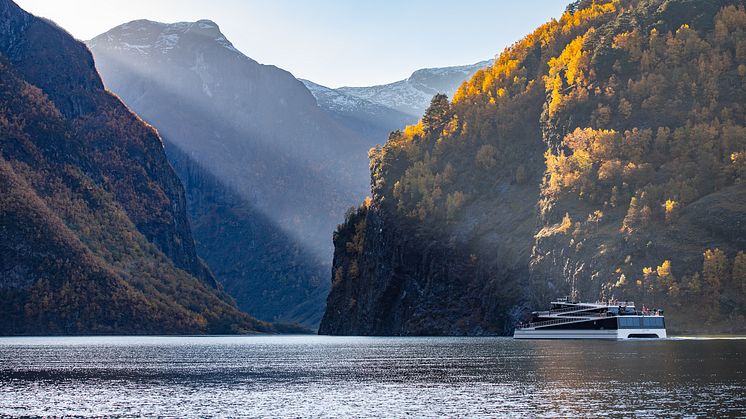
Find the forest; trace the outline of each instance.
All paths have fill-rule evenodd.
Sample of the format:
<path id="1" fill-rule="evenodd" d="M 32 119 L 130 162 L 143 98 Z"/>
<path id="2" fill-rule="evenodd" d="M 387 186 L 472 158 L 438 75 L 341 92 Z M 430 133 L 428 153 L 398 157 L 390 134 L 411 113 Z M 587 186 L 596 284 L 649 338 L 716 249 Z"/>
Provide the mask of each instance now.
<path id="1" fill-rule="evenodd" d="M 405 289 L 410 281 L 424 284 L 398 266 L 382 272 L 364 253 L 375 252 L 386 261 L 392 254 L 368 248 L 379 245 L 386 226 L 405 238 L 390 245 L 411 249 L 415 263 L 435 264 L 425 248 L 449 243 L 475 262 L 476 291 L 460 290 L 474 296 L 487 292 L 491 298 L 506 302 L 495 325 L 485 316 L 476 322 L 501 334 L 526 308 L 566 293 L 582 299 L 621 297 L 665 305 L 682 330 L 700 327 L 688 315 L 687 304 L 696 299 L 711 307 L 708 324 L 723 331 L 742 328 L 746 304 L 744 208 L 746 68 L 746 11 L 739 1 L 576 1 L 559 20 L 550 21 L 504 51 L 491 68 L 476 73 L 451 99 L 438 95 L 418 123 L 391 134 L 386 144 L 371 151 L 372 197 L 341 224 L 337 236 L 350 238 L 336 245 L 334 283 L 329 303 L 350 306 L 345 315 L 362 315 L 387 299 L 414 298 L 409 304 L 424 304 L 418 298 L 382 292 L 372 307 L 344 302 L 361 291 L 359 282 L 380 283 L 382 276 Z M 490 216 L 512 214 L 518 209 L 527 212 L 508 229 Z M 431 265 L 424 275 L 453 283 L 458 279 Z M 458 316 L 465 317 L 487 303 L 472 299 Z M 384 230 L 378 231 L 363 227 L 373 217 L 383 219 Z M 340 331 L 350 327 L 327 311 L 328 320 Z M 421 320 L 404 327 L 422 333 Z M 481 258 L 498 259 L 495 265 L 477 263 Z M 487 266 L 498 272 L 482 273 Z M 344 254 L 339 247 L 355 250 Z"/>

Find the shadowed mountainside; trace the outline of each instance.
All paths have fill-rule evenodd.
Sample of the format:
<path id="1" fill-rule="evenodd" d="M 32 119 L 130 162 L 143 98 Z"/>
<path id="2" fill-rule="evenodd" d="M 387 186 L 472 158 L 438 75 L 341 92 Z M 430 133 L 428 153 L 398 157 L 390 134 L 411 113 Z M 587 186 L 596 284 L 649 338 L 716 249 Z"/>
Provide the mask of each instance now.
<path id="1" fill-rule="evenodd" d="M 299 323 L 308 328 L 317 329 L 322 313 L 318 307 L 324 307 L 329 288 L 327 280 L 329 268 L 318 263 L 316 257 L 291 239 L 266 216 L 254 208 L 252 204 L 214 177 L 175 146 L 167 143 L 166 151 L 175 170 L 184 183 L 188 205 L 187 207 L 196 241 L 197 252 L 203 257 L 224 285 L 227 292 L 235 298 L 241 309 L 249 313 L 259 313 L 263 320 Z"/>
<path id="2" fill-rule="evenodd" d="M 0 295 L 3 301 L 0 311 L 0 334 L 196 333 L 231 333 L 273 329 L 269 324 L 259 322 L 239 310 L 197 256 L 186 213 L 183 187 L 168 163 L 158 134 L 104 89 L 87 48 L 53 23 L 30 15 L 9 0 L 0 0 L 0 191 Z"/>
<path id="3" fill-rule="evenodd" d="M 164 139 L 177 153 L 169 153 L 178 169 L 187 159 L 189 167 L 199 167 L 203 177 L 213 179 L 205 184 L 190 178 L 187 171 L 177 170 L 194 200 L 190 205 L 196 240 L 217 277 L 237 300 L 239 305 L 260 318 L 302 322 L 315 327 L 324 309 L 324 299 L 317 297 L 329 288 L 318 276 L 329 271 L 330 235 L 347 206 L 365 197 L 368 166 L 366 157 L 370 144 L 361 136 L 338 123 L 319 107 L 308 89 L 289 73 L 273 66 L 261 65 L 237 51 L 223 35 L 215 23 L 207 20 L 169 24 L 138 20 L 117 27 L 91 40 L 89 44 L 106 85 L 145 119 L 157 126 Z M 197 187 L 212 188 L 215 184 L 231 194 L 217 194 Z M 216 207 L 228 220 L 216 219 Z M 306 296 L 307 302 L 295 297 Z"/>

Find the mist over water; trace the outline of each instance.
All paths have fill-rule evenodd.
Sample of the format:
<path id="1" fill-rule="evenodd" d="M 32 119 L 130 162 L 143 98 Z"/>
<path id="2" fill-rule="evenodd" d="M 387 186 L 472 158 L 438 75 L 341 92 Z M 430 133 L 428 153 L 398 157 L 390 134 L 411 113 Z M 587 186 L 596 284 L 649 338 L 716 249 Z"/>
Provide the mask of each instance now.
<path id="1" fill-rule="evenodd" d="M 377 338 L 297 336 L 293 337 L 93 337 L 71 338 L 1 338 L 0 348 L 0 415 L 166 416 L 339 417 L 389 417 L 600 416 L 738 416 L 746 413 L 746 340 L 687 339 L 617 342 L 591 341 L 517 341 L 507 338 Z"/>

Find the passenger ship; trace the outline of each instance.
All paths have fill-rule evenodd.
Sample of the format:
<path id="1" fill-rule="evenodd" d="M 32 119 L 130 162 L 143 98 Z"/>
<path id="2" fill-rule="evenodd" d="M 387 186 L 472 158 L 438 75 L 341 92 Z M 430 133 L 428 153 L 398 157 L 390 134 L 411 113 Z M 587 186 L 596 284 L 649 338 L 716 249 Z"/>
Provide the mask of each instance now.
<path id="1" fill-rule="evenodd" d="M 514 332 L 514 339 L 619 339 L 642 338 L 667 338 L 663 310 L 649 310 L 643 306 L 642 310 L 637 310 L 633 302 L 612 300 L 607 302 L 585 303 L 571 302 L 565 297 L 551 303 L 551 308 L 546 311 L 533 312 L 532 322 L 519 325 Z"/>

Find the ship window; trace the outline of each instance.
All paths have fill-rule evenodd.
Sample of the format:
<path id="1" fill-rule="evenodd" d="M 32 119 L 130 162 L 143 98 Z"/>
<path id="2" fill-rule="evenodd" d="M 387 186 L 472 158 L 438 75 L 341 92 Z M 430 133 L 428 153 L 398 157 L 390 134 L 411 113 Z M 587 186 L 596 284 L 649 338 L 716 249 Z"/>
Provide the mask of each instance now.
<path id="1" fill-rule="evenodd" d="M 640 326 L 639 318 L 635 317 L 620 317 L 619 320 L 619 327 L 622 328 L 639 328 Z"/>
<path id="2" fill-rule="evenodd" d="M 664 328 L 664 324 L 663 319 L 662 317 L 644 317 L 643 319 L 643 323 L 645 328 Z"/>

